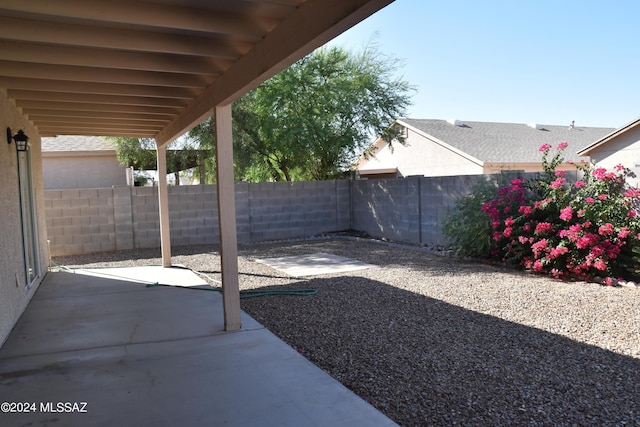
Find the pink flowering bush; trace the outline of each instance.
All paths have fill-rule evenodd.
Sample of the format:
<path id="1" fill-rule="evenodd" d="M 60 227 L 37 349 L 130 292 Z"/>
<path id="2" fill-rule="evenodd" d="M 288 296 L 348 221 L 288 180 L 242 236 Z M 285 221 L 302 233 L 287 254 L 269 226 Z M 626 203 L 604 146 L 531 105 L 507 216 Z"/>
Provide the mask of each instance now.
<path id="1" fill-rule="evenodd" d="M 562 154 L 567 147 L 565 142 L 558 146 L 554 155 L 549 159 L 552 147 L 548 144 L 541 146 L 543 170 L 538 179 L 514 179 L 506 186 L 499 189 L 497 197 L 484 203 L 481 208 L 490 220 L 493 245 L 490 255 L 494 260 L 564 279 L 595 280 L 612 285 L 618 280 L 638 280 L 640 247 L 640 220 L 636 208 L 640 203 L 640 190 L 628 186 L 625 179 L 632 174 L 630 170 L 620 165 L 612 172 L 586 164 L 575 165 L 582 173 L 582 179 L 572 184 L 565 177 L 565 172 L 555 168 L 563 161 Z"/>

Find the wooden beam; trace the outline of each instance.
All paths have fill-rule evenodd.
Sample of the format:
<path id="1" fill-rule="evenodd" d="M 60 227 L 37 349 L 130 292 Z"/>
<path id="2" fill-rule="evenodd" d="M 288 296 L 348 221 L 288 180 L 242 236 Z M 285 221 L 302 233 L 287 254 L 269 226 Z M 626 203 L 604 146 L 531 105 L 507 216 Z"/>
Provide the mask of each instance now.
<path id="1" fill-rule="evenodd" d="M 34 79 L 51 79 L 59 81 L 87 82 L 109 84 L 144 85 L 169 87 L 192 88 L 202 89 L 216 80 L 216 76 L 212 75 L 170 73 L 130 70 L 108 69 L 93 67 L 85 67 L 14 62 L 0 60 L 0 75 L 7 77 L 16 77 Z"/>
<path id="2" fill-rule="evenodd" d="M 114 49 L 133 52 L 154 52 L 166 54 L 194 55 L 232 59 L 236 59 L 247 52 L 253 47 L 253 43 L 245 41 L 231 40 L 221 38 L 186 36 L 186 35 L 136 30 L 125 28 L 109 28 L 67 23 L 63 25 L 53 22 L 23 19 L 12 17 L 0 16 L 0 39 L 60 45 Z"/>
<path id="3" fill-rule="evenodd" d="M 37 127 L 41 137 L 54 137 L 62 135 L 98 136 L 107 136 L 141 138 L 152 138 L 154 135 L 147 132 L 138 132 L 123 130 L 104 129 L 94 128 L 87 130 L 70 130 L 65 128 L 61 129 L 51 128 L 47 128 Z"/>
<path id="4" fill-rule="evenodd" d="M 60 135 L 77 135 L 110 136 L 134 137 L 152 138 L 155 131 L 146 129 L 137 129 L 136 127 L 120 126 L 91 125 L 86 127 L 65 125 L 61 125 L 37 126 L 39 130 L 49 133 L 54 133 Z"/>
<path id="5" fill-rule="evenodd" d="M 36 119 L 38 126 L 49 127 L 59 127 L 82 128 L 101 127 L 118 128 L 135 129 L 143 131 L 151 131 L 163 128 L 161 124 L 140 123 L 142 122 L 119 120 L 111 121 L 104 119 L 90 119 L 80 118 L 78 119 Z"/>
<path id="6" fill-rule="evenodd" d="M 171 251 L 170 230 L 167 181 L 167 173 L 166 150 L 166 146 L 157 146 L 158 172 L 158 187 L 159 207 L 160 233 L 162 260 L 163 267 L 171 267 Z"/>
<path id="7" fill-rule="evenodd" d="M 30 90 L 11 89 L 7 91 L 9 98 L 17 100 L 52 101 L 60 101 L 70 103 L 91 103 L 108 105 L 131 106 L 152 106 L 161 108 L 166 107 L 170 108 L 174 107 L 183 108 L 188 104 L 188 100 L 183 98 L 168 98 L 136 96 L 100 94 L 70 93 Z M 79 104 L 78 108 L 82 108 Z"/>
<path id="8" fill-rule="evenodd" d="M 190 99 L 196 96 L 201 90 L 194 88 L 172 87 L 162 87 L 145 85 L 115 84 L 86 82 L 66 81 L 13 77 L 6 77 L 0 76 L 0 87 L 10 90 L 15 89 L 20 89 L 42 91 L 116 95 L 138 96 L 168 98 Z"/>
<path id="9" fill-rule="evenodd" d="M 16 2 L 6 2 L 1 8 L 16 12 L 46 15 L 62 17 L 67 19 L 72 18 L 100 22 L 124 24 L 154 28 L 184 30 L 231 35 L 250 40 L 258 40 L 267 32 L 277 25 L 277 21 L 269 18 L 253 19 L 249 20 L 240 15 L 218 11 L 185 7 L 159 3 L 133 2 L 126 0 L 112 0 L 100 2 L 98 6 L 92 2 L 84 0 L 23 0 Z"/>
<path id="10" fill-rule="evenodd" d="M 118 112 L 85 111 L 83 110 L 60 110 L 36 109 L 26 108 L 22 110 L 24 114 L 42 119 L 46 117 L 67 117 L 106 118 L 119 119 L 117 118 L 128 119 L 126 118 L 133 119 L 143 120 L 151 122 L 161 122 L 165 123 L 172 119 L 174 115 L 164 114 L 150 114 L 140 113 Z"/>
<path id="11" fill-rule="evenodd" d="M 3 60 L 30 63 L 82 66 L 96 67 L 110 69 L 121 69 L 147 71 L 198 74 L 209 74 L 218 75 L 230 67 L 232 63 L 231 59 L 212 58 L 201 56 L 196 56 L 139 52 L 114 51 L 107 49 L 100 49 L 81 47 L 70 47 L 11 41 L 0 41 L 0 48 Z"/>
<path id="12" fill-rule="evenodd" d="M 16 99 L 16 106 L 25 109 L 54 110 L 75 110 L 103 112 L 131 113 L 154 114 L 178 114 L 182 111 L 182 107 L 165 107 L 119 104 L 91 103 L 63 102 L 64 101 L 50 101 L 26 100 Z"/>
<path id="13" fill-rule="evenodd" d="M 324 43 L 393 1 L 394 0 L 317 0 L 307 2 L 300 6 L 297 11 L 265 37 L 254 49 L 240 59 L 211 85 L 204 90 L 179 116 L 156 136 L 157 143 L 165 145 L 207 117 L 213 105 L 226 105 L 263 82 Z"/>
<path id="14" fill-rule="evenodd" d="M 232 124 L 231 105 L 215 107 L 216 151 L 218 211 L 222 280 L 222 290 L 225 331 L 232 331 L 241 329 L 241 319 L 238 268 L 236 216 L 235 203 L 235 191 L 232 134 Z"/>

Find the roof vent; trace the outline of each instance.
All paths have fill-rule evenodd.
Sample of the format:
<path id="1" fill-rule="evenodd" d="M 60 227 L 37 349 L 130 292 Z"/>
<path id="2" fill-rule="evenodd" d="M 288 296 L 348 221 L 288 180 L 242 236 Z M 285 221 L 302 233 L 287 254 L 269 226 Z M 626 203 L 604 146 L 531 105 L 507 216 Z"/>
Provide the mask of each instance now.
<path id="1" fill-rule="evenodd" d="M 446 121 L 453 126 L 460 126 L 460 127 L 464 125 L 465 124 L 461 121 L 457 119 L 450 119 Z"/>
<path id="2" fill-rule="evenodd" d="M 543 126 L 540 124 L 534 123 L 530 123 L 527 125 L 533 129 L 539 130 L 543 129 Z"/>

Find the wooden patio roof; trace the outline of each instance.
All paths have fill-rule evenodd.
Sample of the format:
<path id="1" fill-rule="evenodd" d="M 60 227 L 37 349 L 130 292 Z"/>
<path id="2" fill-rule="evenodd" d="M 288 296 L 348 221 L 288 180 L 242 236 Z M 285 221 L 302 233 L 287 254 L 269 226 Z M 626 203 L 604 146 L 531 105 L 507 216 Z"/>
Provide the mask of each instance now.
<path id="1" fill-rule="evenodd" d="M 138 0 L 0 0 L 0 86 L 44 136 L 63 134 L 144 137 L 155 138 L 159 146 L 166 145 L 210 114 L 216 105 L 225 105 L 394 0 Z"/>

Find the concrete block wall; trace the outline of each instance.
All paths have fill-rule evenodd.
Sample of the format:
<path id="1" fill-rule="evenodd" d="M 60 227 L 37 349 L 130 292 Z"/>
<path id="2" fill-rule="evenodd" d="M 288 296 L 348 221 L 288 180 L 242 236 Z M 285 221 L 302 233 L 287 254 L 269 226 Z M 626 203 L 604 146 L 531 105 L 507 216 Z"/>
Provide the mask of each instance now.
<path id="1" fill-rule="evenodd" d="M 365 232 L 375 237 L 416 244 L 443 245 L 447 242 L 442 232 L 442 223 L 454 207 L 458 198 L 469 192 L 479 180 L 490 179 L 485 175 L 442 177 L 411 177 L 403 179 L 317 181 L 313 182 L 237 183 L 235 189 L 238 242 L 244 244 L 264 241 L 303 238 L 322 233 L 352 229 Z M 52 256 L 137 248 L 155 248 L 160 246 L 158 195 L 156 187 L 117 187 L 110 189 L 46 190 L 45 195 L 47 225 Z M 219 243 L 216 185 L 169 187 L 169 207 L 171 242 L 174 246 Z M 568 173 L 567 177 L 571 182 L 577 179 L 577 173 Z"/>
<path id="2" fill-rule="evenodd" d="M 114 209 L 114 197 L 112 189 L 70 189 L 66 190 L 45 190 L 44 199 L 46 216 L 47 234 L 52 254 L 61 255 L 68 255 L 116 250 L 116 231 Z"/>
<path id="3" fill-rule="evenodd" d="M 353 206 L 352 211 L 353 215 L 352 222 L 353 229 L 366 232 L 371 236 L 393 240 L 414 243 L 420 243 L 420 190 L 421 180 L 418 176 L 404 179 L 382 179 L 353 181 L 352 202 Z"/>
<path id="4" fill-rule="evenodd" d="M 158 187 L 115 187 L 103 189 L 45 190 L 47 225 L 51 243 L 51 255 L 56 256 L 138 248 L 160 248 L 158 200 Z M 255 242 L 306 237 L 320 233 L 350 229 L 350 185 L 348 181 L 324 181 L 318 182 L 236 184 L 236 217 L 238 242 L 244 244 Z M 172 186 L 168 188 L 171 242 L 173 246 L 204 244 L 217 244 L 219 237 L 217 202 L 217 189 L 215 185 L 197 186 Z"/>
<path id="5" fill-rule="evenodd" d="M 486 179 L 486 175 L 463 175 L 461 176 L 437 177 L 422 178 L 420 199 L 421 207 L 421 243 L 432 245 L 442 245 L 446 244 L 446 239 L 442 231 L 442 223 L 446 218 L 455 206 L 456 201 L 462 196 L 469 193 L 474 186 L 481 180 Z"/>
<path id="6" fill-rule="evenodd" d="M 331 181 L 295 182 L 278 182 L 250 184 L 249 201 L 250 241 L 253 242 L 306 237 L 325 232 L 346 230 L 350 228 L 349 211 L 349 182 Z"/>

